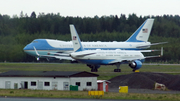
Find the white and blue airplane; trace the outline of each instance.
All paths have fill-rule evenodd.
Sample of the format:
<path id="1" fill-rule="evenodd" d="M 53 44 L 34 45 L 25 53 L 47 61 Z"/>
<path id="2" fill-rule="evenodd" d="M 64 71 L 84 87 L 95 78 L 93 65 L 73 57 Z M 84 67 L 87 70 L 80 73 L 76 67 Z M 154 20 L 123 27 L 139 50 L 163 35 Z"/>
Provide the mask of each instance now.
<path id="1" fill-rule="evenodd" d="M 152 27 L 154 20 L 155 19 L 148 19 L 125 41 L 123 42 L 115 42 L 117 41 L 109 42 L 99 42 L 101 41 L 93 42 L 82 42 L 82 44 L 85 50 L 93 50 L 97 49 L 106 50 L 113 50 L 117 49 L 126 50 L 140 50 L 148 48 L 152 45 L 164 44 L 165 42 L 155 43 L 151 44 L 148 40 Z M 69 53 L 73 52 L 73 46 L 72 41 L 65 41 L 49 39 L 35 39 L 29 44 L 24 47 L 24 52 L 32 56 L 35 56 L 39 61 L 39 58 L 45 58 L 48 60 L 52 58 L 58 59 L 75 60 L 70 57 L 65 58 L 60 56 L 64 54 L 65 53 Z M 38 52 L 38 56 L 37 54 L 34 49 Z"/>
<path id="2" fill-rule="evenodd" d="M 120 64 L 125 63 L 129 64 L 129 65 L 133 70 L 134 71 L 141 68 L 143 62 L 145 58 L 160 57 L 162 54 L 163 56 L 163 49 L 161 49 L 161 55 L 155 56 L 151 56 L 145 57 L 139 49 L 138 51 L 132 50 L 122 50 L 118 49 L 114 50 L 103 50 L 99 49 L 93 50 L 88 50 L 84 49 L 80 39 L 77 32 L 76 31 L 74 26 L 72 25 L 70 25 L 71 37 L 72 39 L 74 52 L 70 53 L 70 56 L 74 59 L 78 61 L 86 64 L 91 68 L 91 72 L 97 72 L 100 65 L 116 65 L 117 67 L 118 68 L 113 71 L 116 72 L 120 72 L 121 70 L 120 68 L 119 70 Z M 143 50 L 143 52 L 150 52 L 153 50 Z"/>
<path id="3" fill-rule="evenodd" d="M 121 69 L 119 69 L 120 65 L 125 63 L 129 64 L 129 65 L 133 70 L 134 71 L 141 68 L 142 67 L 142 63 L 144 60 L 146 58 L 161 57 L 159 56 L 163 55 L 163 49 L 161 49 L 161 55 L 155 56 L 147 56 L 145 57 L 142 53 L 143 52 L 151 52 L 154 50 L 122 50 L 118 49 L 114 50 L 103 50 L 99 49 L 93 50 L 86 50 L 83 46 L 74 26 L 75 25 L 70 25 L 71 36 L 72 38 L 73 48 L 73 52 L 66 54 L 61 54 L 61 56 L 57 55 L 52 56 L 50 55 L 40 55 L 34 46 L 34 50 L 35 50 L 37 56 L 42 57 L 52 57 L 56 58 L 60 57 L 65 59 L 70 58 L 74 60 L 79 61 L 79 62 L 87 64 L 88 67 L 90 67 L 92 72 L 97 72 L 100 65 L 116 65 L 117 67 L 118 68 L 113 71 L 116 72 L 121 72 Z"/>

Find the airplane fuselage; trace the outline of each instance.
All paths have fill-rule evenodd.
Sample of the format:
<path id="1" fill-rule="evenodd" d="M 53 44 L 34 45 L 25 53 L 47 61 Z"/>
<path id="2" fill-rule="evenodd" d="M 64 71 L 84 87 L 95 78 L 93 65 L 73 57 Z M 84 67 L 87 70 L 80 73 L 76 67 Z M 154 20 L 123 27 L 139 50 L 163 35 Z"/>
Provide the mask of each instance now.
<path id="1" fill-rule="evenodd" d="M 24 51 L 28 54 L 33 56 L 37 56 L 37 54 L 35 52 L 33 47 L 35 47 L 37 50 L 39 54 L 44 55 L 52 55 L 49 53 L 69 53 L 73 52 L 73 46 L 72 41 L 65 41 L 49 39 L 35 39 L 35 40 L 26 46 L 24 47 Z M 139 46 L 143 46 L 152 44 L 149 42 L 115 42 L 117 41 L 109 42 L 102 42 L 98 41 L 96 42 L 82 42 L 82 44 L 85 50 L 94 50 L 98 49 L 105 50 L 113 50 L 117 49 L 126 50 L 139 50 L 149 48 L 150 46 L 145 47 L 141 48 L 136 48 Z"/>
<path id="2" fill-rule="evenodd" d="M 102 50 L 98 49 L 96 50 L 89 50 L 77 52 L 74 52 L 70 54 L 73 59 L 74 57 L 74 59 L 83 63 L 89 64 L 100 65 L 106 65 L 111 64 L 111 61 L 113 64 L 113 61 L 120 60 L 118 61 L 128 60 L 132 60 L 134 57 L 134 60 L 140 59 L 138 60 L 144 59 L 144 55 L 139 51 L 127 50 L 122 50 L 118 49 L 114 50 Z M 125 62 L 127 61 L 123 61 Z"/>

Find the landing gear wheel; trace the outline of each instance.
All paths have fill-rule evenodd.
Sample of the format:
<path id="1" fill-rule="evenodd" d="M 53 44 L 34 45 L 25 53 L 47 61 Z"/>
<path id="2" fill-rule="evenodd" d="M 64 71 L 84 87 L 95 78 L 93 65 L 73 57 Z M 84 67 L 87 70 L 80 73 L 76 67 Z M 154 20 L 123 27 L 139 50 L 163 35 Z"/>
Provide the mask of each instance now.
<path id="1" fill-rule="evenodd" d="M 134 72 L 137 70 L 132 70 Z"/>
<path id="2" fill-rule="evenodd" d="M 98 69 L 97 68 L 93 68 L 92 67 L 91 72 L 98 72 Z"/>
<path id="3" fill-rule="evenodd" d="M 121 69 L 114 69 L 114 72 L 121 72 Z"/>

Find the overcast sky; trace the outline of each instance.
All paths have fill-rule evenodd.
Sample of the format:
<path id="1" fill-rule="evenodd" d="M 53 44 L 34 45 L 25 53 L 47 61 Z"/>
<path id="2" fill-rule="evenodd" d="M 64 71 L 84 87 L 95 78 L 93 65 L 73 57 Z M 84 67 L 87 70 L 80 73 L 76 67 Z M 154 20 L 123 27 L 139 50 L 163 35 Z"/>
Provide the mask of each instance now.
<path id="1" fill-rule="evenodd" d="M 11 18 L 14 14 L 19 16 L 22 10 L 24 14 L 28 13 L 27 14 L 29 17 L 34 10 L 37 16 L 38 14 L 44 12 L 45 14 L 49 13 L 53 13 L 55 14 L 60 13 L 61 16 L 70 16 L 77 17 L 75 16 L 84 17 L 95 17 L 93 16 L 97 15 L 100 17 L 106 15 L 106 16 L 113 15 L 117 15 L 124 14 L 127 16 L 130 14 L 134 13 L 138 16 L 143 15 L 141 16 L 155 15 L 153 16 L 160 15 L 168 14 L 171 15 L 180 15 L 180 0 L 0 0 L 0 14 L 2 15 L 6 14 L 11 16 Z"/>

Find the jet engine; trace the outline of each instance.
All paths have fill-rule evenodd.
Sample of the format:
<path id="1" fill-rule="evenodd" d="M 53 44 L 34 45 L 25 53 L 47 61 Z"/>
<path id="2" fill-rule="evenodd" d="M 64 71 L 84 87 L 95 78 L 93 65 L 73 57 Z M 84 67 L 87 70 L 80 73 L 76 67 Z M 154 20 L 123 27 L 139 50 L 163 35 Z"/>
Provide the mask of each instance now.
<path id="1" fill-rule="evenodd" d="M 134 70 L 136 70 L 141 68 L 142 66 L 142 62 L 138 60 L 136 60 L 132 62 L 128 65 Z"/>

